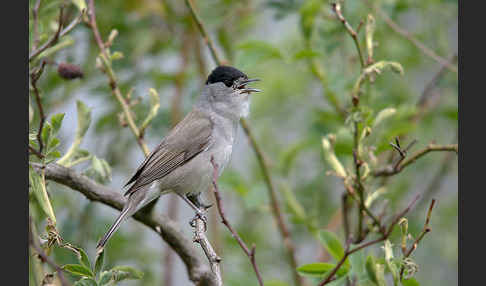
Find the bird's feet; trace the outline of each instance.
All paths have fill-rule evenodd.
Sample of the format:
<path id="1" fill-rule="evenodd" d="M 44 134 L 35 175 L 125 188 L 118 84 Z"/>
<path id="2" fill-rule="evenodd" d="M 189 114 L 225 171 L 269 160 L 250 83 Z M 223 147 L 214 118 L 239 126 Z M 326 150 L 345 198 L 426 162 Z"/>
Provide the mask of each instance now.
<path id="1" fill-rule="evenodd" d="M 203 221 L 204 225 L 204 231 L 208 230 L 207 229 L 207 222 L 206 209 L 199 209 L 195 210 L 195 215 L 193 219 L 189 223 L 191 227 L 196 227 L 196 221 L 199 219 Z"/>

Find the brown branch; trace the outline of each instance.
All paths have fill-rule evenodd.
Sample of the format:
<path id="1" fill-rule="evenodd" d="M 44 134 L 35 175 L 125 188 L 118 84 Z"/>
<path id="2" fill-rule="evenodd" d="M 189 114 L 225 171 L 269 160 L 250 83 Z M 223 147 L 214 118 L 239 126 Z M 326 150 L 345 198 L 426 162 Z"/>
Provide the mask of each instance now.
<path id="1" fill-rule="evenodd" d="M 214 43 L 210 38 L 208 33 L 202 21 L 197 13 L 193 3 L 192 0 L 185 0 L 186 4 L 188 7 L 193 19 L 197 26 L 206 44 L 210 50 L 212 56 L 218 65 L 222 65 L 226 63 L 224 59 L 220 57 L 217 51 Z"/>
<path id="2" fill-rule="evenodd" d="M 149 227 L 160 235 L 171 247 L 175 251 L 185 264 L 189 279 L 198 285 L 217 285 L 214 274 L 210 270 L 196 253 L 192 242 L 181 232 L 179 224 L 165 216 L 154 212 L 138 212 L 134 215 L 134 219 Z M 50 163 L 44 167 L 46 179 L 59 183 L 81 193 L 88 199 L 92 201 L 96 201 L 114 208 L 121 211 L 126 201 L 126 200 L 118 191 L 102 185 L 87 177 L 78 173 L 71 169 L 54 163 Z M 42 169 L 42 165 L 37 163 L 30 163 L 38 173 Z"/>
<path id="3" fill-rule="evenodd" d="M 231 232 L 232 236 L 238 243 L 250 260 L 258 280 L 260 286 L 264 285 L 262 278 L 257 265 L 255 261 L 255 245 L 252 245 L 251 251 L 247 246 L 226 218 L 222 203 L 221 197 L 219 193 L 219 189 L 217 183 L 218 176 L 219 172 L 218 165 L 214 161 L 213 155 L 211 158 L 211 163 L 214 169 L 212 182 L 213 186 L 213 190 L 219 214 L 222 220 L 222 222 L 228 229 Z"/>
<path id="4" fill-rule="evenodd" d="M 440 145 L 433 144 L 429 144 L 427 147 L 406 158 L 399 163 L 394 166 L 389 165 L 389 166 L 383 168 L 373 172 L 373 176 L 377 177 L 382 176 L 391 176 L 401 172 L 404 168 L 413 163 L 418 159 L 430 152 L 441 151 L 449 151 L 458 152 L 458 144 Z"/>
<path id="5" fill-rule="evenodd" d="M 398 223 L 399 219 L 409 212 L 412 207 L 421 195 L 417 195 L 407 207 L 403 211 L 396 215 L 390 224 L 387 231 L 379 238 L 362 244 L 352 249 L 349 249 L 350 242 L 349 239 L 346 243 L 346 248 L 344 256 L 340 260 L 336 265 L 319 285 L 320 286 L 326 285 L 333 280 L 334 276 L 344 263 L 348 256 L 362 249 L 370 246 L 385 240 L 390 236 L 395 225 Z"/>
<path id="6" fill-rule="evenodd" d="M 39 126 L 37 134 L 37 138 L 39 146 L 39 148 L 38 153 L 42 154 L 43 148 L 42 136 L 41 135 L 42 131 L 45 121 L 46 117 L 43 108 L 41 100 L 40 93 L 37 87 L 37 82 L 41 75 L 42 75 L 46 62 L 42 60 L 40 67 L 35 69 L 30 75 L 31 79 L 31 84 L 35 97 L 37 106 L 39 111 L 39 115 L 40 119 Z"/>
<path id="7" fill-rule="evenodd" d="M 429 208 L 427 214 L 425 223 L 421 232 L 418 236 L 405 254 L 403 258 L 403 259 L 408 258 L 417 247 L 419 243 L 425 235 L 431 231 L 429 224 L 432 211 L 436 201 L 435 199 L 432 199 L 431 204 L 430 202 Z M 402 279 L 404 272 L 405 268 L 402 264 L 400 271 L 400 280 Z"/>
<path id="8" fill-rule="evenodd" d="M 221 258 L 217 255 L 209 241 L 205 233 L 206 231 L 206 224 L 200 217 L 196 216 L 193 221 L 194 223 L 194 228 L 195 228 L 193 241 L 199 243 L 208 259 L 211 269 L 211 270 L 215 277 L 215 285 L 219 286 L 223 286 L 220 267 Z"/>
<path id="9" fill-rule="evenodd" d="M 251 129 L 246 120 L 243 118 L 239 121 L 249 140 L 251 146 L 255 152 L 265 180 L 270 197 L 273 212 L 276 222 L 289 256 L 289 260 L 293 273 L 296 284 L 301 285 L 303 280 L 296 271 L 297 265 L 295 254 L 295 248 L 290 236 L 289 232 L 279 206 L 276 191 L 269 171 L 268 164 L 262 151 L 254 137 Z M 222 65 L 223 63 L 214 46 L 213 42 L 209 36 L 204 25 L 195 10 L 191 0 L 186 0 L 186 3 L 200 32 L 211 51 L 213 58 L 217 65 Z"/>
<path id="10" fill-rule="evenodd" d="M 114 72 L 111 66 L 111 62 L 110 57 L 107 52 L 103 41 L 100 35 L 99 30 L 96 23 L 96 18 L 95 11 L 94 0 L 88 0 L 88 19 L 89 17 L 88 25 L 92 31 L 96 42 L 100 50 L 101 55 L 100 56 L 102 62 L 104 66 L 104 71 L 107 76 L 109 81 L 109 85 L 111 89 L 112 93 L 118 101 L 123 110 L 125 116 L 129 126 L 136 138 L 138 144 L 146 157 L 150 153 L 142 134 L 136 125 L 132 116 L 130 105 L 127 102 L 123 96 L 118 86 L 116 77 Z"/>
<path id="11" fill-rule="evenodd" d="M 37 0 L 32 10 L 33 22 L 33 41 L 31 50 L 35 50 L 37 47 L 39 42 L 38 27 L 38 14 L 41 2 L 41 0 Z"/>
<path id="12" fill-rule="evenodd" d="M 339 3 L 335 2 L 331 4 L 332 8 L 338 19 L 341 22 L 352 38 L 357 49 L 361 66 L 361 68 L 365 68 L 365 63 L 361 50 L 358 37 L 357 38 L 357 33 L 347 21 L 343 16 L 341 12 L 341 6 Z M 361 22 L 360 27 L 362 23 L 363 22 Z"/>
<path id="13" fill-rule="evenodd" d="M 40 54 L 48 48 L 52 46 L 57 43 L 57 42 L 60 37 L 62 31 L 63 25 L 63 20 L 64 4 L 61 4 L 59 13 L 58 28 L 54 35 L 46 42 L 40 47 L 29 54 L 29 62 L 30 62 Z"/>
<path id="14" fill-rule="evenodd" d="M 446 59 L 438 55 L 432 50 L 426 46 L 416 38 L 408 31 L 401 27 L 395 22 L 380 8 L 376 5 L 367 0 L 364 0 L 367 6 L 375 10 L 375 12 L 379 14 L 383 19 L 388 26 L 397 33 L 407 39 L 420 50 L 424 54 L 428 56 L 437 62 L 446 67 L 451 71 L 456 73 L 458 72 L 457 67 L 452 64 Z"/>
<path id="15" fill-rule="evenodd" d="M 45 156 L 41 153 L 35 149 L 31 146 L 29 144 L 28 148 L 30 153 L 36 155 L 39 159 L 43 159 Z"/>
<path id="16" fill-rule="evenodd" d="M 62 286 L 68 286 L 70 285 L 65 278 L 63 272 L 64 270 L 58 265 L 48 256 L 46 255 L 40 246 L 38 241 L 34 237 L 32 227 L 33 222 L 31 217 L 29 214 L 29 243 L 32 247 L 35 250 L 42 260 L 46 262 L 52 267 L 56 270 Z"/>

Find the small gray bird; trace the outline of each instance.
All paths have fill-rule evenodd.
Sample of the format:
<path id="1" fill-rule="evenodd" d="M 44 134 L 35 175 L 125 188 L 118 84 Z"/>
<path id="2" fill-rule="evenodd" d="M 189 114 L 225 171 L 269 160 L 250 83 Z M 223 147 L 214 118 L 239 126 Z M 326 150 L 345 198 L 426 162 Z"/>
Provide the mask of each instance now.
<path id="1" fill-rule="evenodd" d="M 220 175 L 230 159 L 240 117 L 248 117 L 251 92 L 257 92 L 261 90 L 245 87 L 249 83 L 257 81 L 259 79 L 248 79 L 247 75 L 235 68 L 227 66 L 217 66 L 209 76 L 201 95 L 190 113 L 174 127 L 156 148 L 146 158 L 125 186 L 132 184 L 125 194 L 128 199 L 121 213 L 109 230 L 98 243 L 97 250 L 101 251 L 107 242 L 120 226 L 122 222 L 146 205 L 163 194 L 174 192 L 183 199 L 201 216 L 207 207 L 200 199 L 200 194 L 208 189 L 212 181 L 213 167 L 210 161 L 212 156 L 217 165 Z"/>

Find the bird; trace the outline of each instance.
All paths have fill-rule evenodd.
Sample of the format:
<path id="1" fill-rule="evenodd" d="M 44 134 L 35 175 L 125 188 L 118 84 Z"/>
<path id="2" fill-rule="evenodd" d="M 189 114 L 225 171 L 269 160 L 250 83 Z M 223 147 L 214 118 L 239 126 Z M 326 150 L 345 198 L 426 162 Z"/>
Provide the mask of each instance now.
<path id="1" fill-rule="evenodd" d="M 190 112 L 165 136 L 157 147 L 148 155 L 125 185 L 129 189 L 123 194 L 128 198 L 121 212 L 111 227 L 99 241 L 97 247 L 97 253 L 102 252 L 107 242 L 118 229 L 124 221 L 146 205 L 162 195 L 173 192 L 186 201 L 199 217 L 203 218 L 205 210 L 211 206 L 204 203 L 200 197 L 201 193 L 209 189 L 212 182 L 214 168 L 211 162 L 212 158 L 218 169 L 218 178 L 230 160 L 240 119 L 249 115 L 250 109 L 251 94 L 262 90 L 246 87 L 250 83 L 260 80 L 256 78 L 250 80 L 247 75 L 234 67 L 223 65 L 219 65 L 209 74 L 201 93 Z"/>

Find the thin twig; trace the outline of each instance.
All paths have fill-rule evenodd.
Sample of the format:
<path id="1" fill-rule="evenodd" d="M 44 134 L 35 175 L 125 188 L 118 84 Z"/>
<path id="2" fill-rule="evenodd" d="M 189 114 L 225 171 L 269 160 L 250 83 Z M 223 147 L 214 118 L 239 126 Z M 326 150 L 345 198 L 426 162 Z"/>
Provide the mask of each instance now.
<path id="1" fill-rule="evenodd" d="M 422 230 L 418 237 L 415 240 L 408 250 L 404 255 L 403 259 L 408 258 L 417 247 L 419 243 L 425 235 L 431 231 L 430 227 L 429 226 L 431 214 L 436 201 L 435 199 L 432 199 L 431 203 L 430 203 L 426 218 L 426 220 Z M 402 264 L 400 271 L 400 280 L 402 279 L 404 272 L 405 268 Z"/>
<path id="2" fill-rule="evenodd" d="M 243 118 L 239 121 L 249 140 L 251 146 L 255 152 L 265 180 L 269 193 L 274 216 L 276 222 L 289 256 L 290 265 L 293 271 L 295 281 L 297 285 L 301 285 L 303 280 L 296 271 L 297 265 L 297 261 L 295 255 L 295 248 L 290 236 L 290 233 L 284 219 L 280 209 L 275 188 L 269 171 L 268 164 L 262 151 L 254 137 L 251 129 L 246 120 Z M 209 36 L 203 23 L 196 12 L 191 0 L 186 0 L 186 3 L 200 32 L 211 51 L 213 58 L 217 65 L 222 65 L 223 63 L 216 50 L 213 42 Z"/>
<path id="3" fill-rule="evenodd" d="M 417 195 L 407 207 L 403 211 L 396 215 L 390 224 L 387 231 L 379 238 L 373 240 L 362 244 L 352 249 L 349 249 L 349 241 L 347 241 L 346 246 L 346 250 L 344 255 L 323 281 L 318 285 L 321 286 L 325 285 L 333 280 L 334 276 L 344 263 L 348 256 L 362 249 L 370 246 L 385 240 L 390 236 L 395 225 L 398 223 L 399 219 L 409 212 L 412 207 L 421 195 Z"/>
<path id="4" fill-rule="evenodd" d="M 129 126 L 136 138 L 138 144 L 142 150 L 146 157 L 150 152 L 141 133 L 140 132 L 133 119 L 130 107 L 123 96 L 118 86 L 115 74 L 111 66 L 110 58 L 105 48 L 105 45 L 100 35 L 96 22 L 95 8 L 94 4 L 94 0 L 88 0 L 88 16 L 89 20 L 88 24 L 92 31 L 96 42 L 100 50 L 101 55 L 100 56 L 103 63 L 105 69 L 105 73 L 109 80 L 109 85 L 111 89 L 112 93 L 118 101 L 122 108 L 127 121 Z"/>
<path id="5" fill-rule="evenodd" d="M 35 149 L 31 146 L 29 144 L 28 148 L 32 155 L 33 154 L 36 155 L 39 159 L 43 159 L 45 156 L 41 153 Z"/>
<path id="6" fill-rule="evenodd" d="M 206 44 L 210 50 L 212 57 L 214 58 L 218 65 L 222 65 L 226 62 L 219 55 L 217 51 L 214 43 L 210 38 L 208 33 L 202 21 L 197 13 L 193 3 L 192 0 L 185 0 L 186 4 L 187 5 L 192 16 L 204 40 Z"/>
<path id="7" fill-rule="evenodd" d="M 58 28 L 54 35 L 44 44 L 40 47 L 32 52 L 29 56 L 29 62 L 30 62 L 38 55 L 56 43 L 57 43 L 58 40 L 62 31 L 63 25 L 63 20 L 64 4 L 61 4 L 59 13 Z"/>
<path id="8" fill-rule="evenodd" d="M 213 155 L 211 157 L 211 163 L 214 169 L 213 174 L 213 178 L 212 182 L 213 186 L 213 190 L 219 213 L 223 223 L 228 229 L 231 232 L 232 236 L 238 243 L 242 249 L 249 258 L 258 280 L 260 286 L 264 285 L 262 278 L 257 265 L 255 261 L 255 245 L 252 245 L 251 251 L 245 243 L 234 229 L 226 218 L 221 199 L 217 183 L 218 175 L 219 171 L 218 170 L 218 165 L 214 161 Z"/>
<path id="9" fill-rule="evenodd" d="M 364 0 L 365 3 L 382 17 L 386 24 L 393 30 L 410 41 L 413 44 L 426 55 L 442 65 L 446 66 L 449 70 L 458 73 L 457 67 L 452 64 L 446 59 L 438 55 L 432 50 L 426 46 L 416 38 L 408 31 L 401 27 L 388 16 L 378 5 L 374 4 L 367 0 Z"/>
<path id="10" fill-rule="evenodd" d="M 194 219 L 194 228 L 195 228 L 193 241 L 199 243 L 205 254 L 208 259 L 211 269 L 216 278 L 216 286 L 223 286 L 220 267 L 221 258 L 217 255 L 209 241 L 205 233 L 206 231 L 206 225 L 204 221 L 200 217 L 196 216 Z"/>
<path id="11" fill-rule="evenodd" d="M 377 177 L 382 176 L 391 176 L 396 174 L 402 171 L 406 167 L 414 162 L 418 159 L 430 152 L 441 151 L 445 151 L 458 152 L 458 144 L 440 145 L 433 144 L 429 144 L 426 148 L 418 151 L 409 157 L 401 161 L 400 164 L 393 166 L 388 166 L 373 172 L 373 176 Z"/>
<path id="12" fill-rule="evenodd" d="M 41 100 L 40 93 L 37 87 L 37 82 L 43 72 L 46 62 L 42 60 L 40 67 L 30 74 L 31 80 L 31 84 L 35 97 L 37 106 L 39 111 L 39 115 L 40 119 L 39 126 L 37 134 L 37 138 L 39 146 L 39 148 L 38 153 L 42 154 L 43 148 L 42 136 L 41 135 L 44 124 L 46 119 Z"/>
<path id="13" fill-rule="evenodd" d="M 331 4 L 332 8 L 332 9 L 336 14 L 338 18 L 339 21 L 341 22 L 352 38 L 354 42 L 358 52 L 361 66 L 361 68 L 365 68 L 365 63 L 361 50 L 358 37 L 356 32 L 347 21 L 343 16 L 341 12 L 341 5 L 335 2 Z"/>
<path id="14" fill-rule="evenodd" d="M 46 262 L 52 267 L 56 270 L 62 286 L 68 286 L 70 285 L 65 278 L 63 272 L 64 270 L 58 265 L 48 256 L 46 255 L 39 245 L 39 242 L 35 239 L 33 235 L 32 225 L 33 223 L 32 218 L 29 214 L 29 243 L 37 253 L 42 259 L 42 260 Z"/>
<path id="15" fill-rule="evenodd" d="M 37 47 L 39 42 L 38 25 L 38 14 L 41 2 L 41 0 L 37 0 L 32 11 L 33 21 L 33 41 L 31 50 L 35 50 Z"/>

